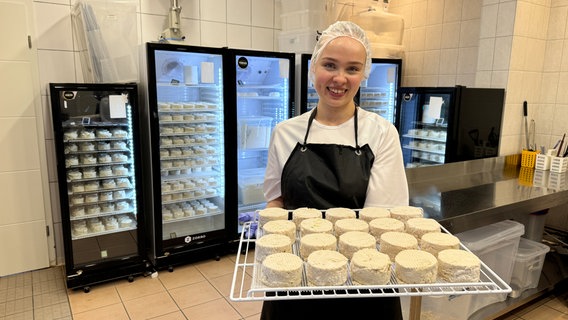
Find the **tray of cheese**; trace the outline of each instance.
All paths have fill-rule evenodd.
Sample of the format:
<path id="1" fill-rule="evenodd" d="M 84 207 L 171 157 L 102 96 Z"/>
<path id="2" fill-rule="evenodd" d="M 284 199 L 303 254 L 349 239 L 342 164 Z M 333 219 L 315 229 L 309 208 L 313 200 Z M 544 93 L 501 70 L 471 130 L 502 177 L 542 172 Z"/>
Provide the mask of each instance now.
<path id="1" fill-rule="evenodd" d="M 291 211 L 274 208 L 256 211 L 257 219 L 244 224 L 239 243 L 232 282 L 230 300 L 237 301 L 300 299 L 349 298 L 365 296 L 421 296 L 510 293 L 511 287 L 444 228 L 433 219 L 424 218 L 422 209 L 418 207 L 397 207 L 393 208 L 346 209 L 340 208 L 321 210 L 302 208 Z"/>

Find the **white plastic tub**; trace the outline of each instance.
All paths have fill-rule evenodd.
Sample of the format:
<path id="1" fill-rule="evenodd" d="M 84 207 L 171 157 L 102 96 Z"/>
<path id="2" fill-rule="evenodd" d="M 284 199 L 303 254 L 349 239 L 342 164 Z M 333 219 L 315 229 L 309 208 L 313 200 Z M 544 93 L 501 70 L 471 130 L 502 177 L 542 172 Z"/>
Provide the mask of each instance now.
<path id="1" fill-rule="evenodd" d="M 513 291 L 508 295 L 512 297 L 517 297 L 525 290 L 538 287 L 538 285 L 544 262 L 546 253 L 550 251 L 549 247 L 541 243 L 524 238 L 520 238 L 519 246 L 515 260 L 510 285 Z"/>

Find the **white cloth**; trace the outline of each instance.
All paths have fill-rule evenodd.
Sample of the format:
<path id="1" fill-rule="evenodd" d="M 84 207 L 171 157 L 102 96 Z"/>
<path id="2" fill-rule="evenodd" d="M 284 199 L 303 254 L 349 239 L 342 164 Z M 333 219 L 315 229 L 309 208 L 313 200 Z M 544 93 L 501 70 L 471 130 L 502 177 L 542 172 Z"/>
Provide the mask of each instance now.
<path id="1" fill-rule="evenodd" d="M 374 206 L 390 207 L 408 205 L 409 201 L 408 186 L 405 172 L 399 135 L 395 127 L 385 119 L 374 113 L 358 108 L 358 141 L 360 146 L 369 145 L 375 157 L 368 186 L 365 207 Z M 297 143 L 303 143 L 307 128 L 308 120 L 312 111 L 303 114 L 277 124 L 272 134 L 264 183 L 264 195 L 268 202 L 281 196 L 281 177 L 283 168 Z M 308 137 L 307 143 L 334 144 L 355 146 L 354 123 L 353 118 L 338 126 L 326 126 L 314 119 Z"/>

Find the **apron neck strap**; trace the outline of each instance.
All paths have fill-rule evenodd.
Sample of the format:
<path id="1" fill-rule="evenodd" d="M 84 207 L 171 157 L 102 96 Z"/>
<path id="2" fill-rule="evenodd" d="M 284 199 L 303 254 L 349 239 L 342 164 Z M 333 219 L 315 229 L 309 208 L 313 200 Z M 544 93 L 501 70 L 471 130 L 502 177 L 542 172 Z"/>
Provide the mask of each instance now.
<path id="1" fill-rule="evenodd" d="M 304 144 L 303 142 L 304 147 L 307 143 L 307 140 L 312 123 L 316 116 L 317 112 L 317 108 L 318 107 L 314 108 L 310 116 L 308 121 L 308 125 L 304 139 Z M 359 150 L 360 148 L 358 144 L 358 118 L 357 114 L 358 110 L 358 108 L 356 105 L 354 112 L 354 121 L 355 139 L 356 149 Z"/>

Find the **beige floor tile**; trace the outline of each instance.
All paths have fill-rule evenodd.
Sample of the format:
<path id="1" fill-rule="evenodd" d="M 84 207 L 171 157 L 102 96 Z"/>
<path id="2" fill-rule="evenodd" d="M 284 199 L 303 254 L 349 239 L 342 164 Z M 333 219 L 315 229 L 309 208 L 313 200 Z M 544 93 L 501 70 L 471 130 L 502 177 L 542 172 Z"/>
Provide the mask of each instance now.
<path id="1" fill-rule="evenodd" d="M 218 261 L 214 260 L 208 260 L 196 263 L 195 266 L 205 277 L 209 279 L 217 277 L 223 275 L 229 274 L 234 272 L 235 263 L 229 259 L 225 256 Z"/>
<path id="2" fill-rule="evenodd" d="M 116 288 L 119 294 L 120 298 L 124 301 L 130 300 L 148 295 L 166 291 L 160 280 L 156 278 L 147 277 L 145 278 L 139 278 L 132 282 L 123 282 L 117 283 Z"/>
<path id="3" fill-rule="evenodd" d="M 173 272 L 165 271 L 160 271 L 158 274 L 158 278 L 162 283 L 167 290 L 199 282 L 205 280 L 205 278 L 194 265 L 185 265 L 174 268 Z"/>
<path id="4" fill-rule="evenodd" d="M 260 312 L 259 314 L 254 315 L 244 318 L 244 320 L 260 320 L 260 314 L 261 316 Z"/>
<path id="5" fill-rule="evenodd" d="M 177 311 L 175 312 L 163 315 L 156 317 L 150 319 L 152 320 L 187 320 L 187 319 L 183 313 L 182 311 Z"/>
<path id="6" fill-rule="evenodd" d="M 118 303 L 110 305 L 88 311 L 79 313 L 73 313 L 73 320 L 99 320 L 103 318 L 105 319 L 120 320 L 128 320 L 129 317 L 122 303 Z"/>
<path id="7" fill-rule="evenodd" d="M 568 306 L 567 306 L 565 301 L 564 298 L 560 297 L 554 297 L 556 298 L 550 300 L 543 305 L 545 305 L 556 310 L 566 314 L 568 314 Z"/>
<path id="8" fill-rule="evenodd" d="M 546 319 L 563 320 L 568 320 L 568 315 L 546 306 L 542 306 L 522 315 L 521 318 L 525 320 L 542 320 Z"/>
<path id="9" fill-rule="evenodd" d="M 226 297 L 230 297 L 230 293 L 233 277 L 233 273 L 229 274 L 209 279 L 209 280 L 215 287 L 218 290 Z M 251 283 L 253 278 L 246 273 L 243 280 L 242 273 L 241 269 L 237 274 L 235 278 L 235 296 L 239 296 L 239 291 L 243 286 L 245 290 L 246 289 L 250 288 Z M 243 292 L 242 295 L 246 294 L 246 292 Z"/>
<path id="10" fill-rule="evenodd" d="M 237 302 L 229 300 L 228 299 L 229 304 L 231 304 L 233 308 L 237 310 L 237 312 L 243 316 L 243 317 L 247 317 L 252 316 L 257 314 L 259 315 L 262 310 L 263 301 L 241 301 Z"/>
<path id="11" fill-rule="evenodd" d="M 91 310 L 118 303 L 122 303 L 114 284 L 110 283 L 101 285 L 97 286 L 91 289 L 90 293 L 85 293 L 79 290 L 68 290 L 68 296 L 71 308 L 73 314 L 80 313 Z"/>
<path id="12" fill-rule="evenodd" d="M 223 296 L 207 281 L 203 281 L 198 283 L 187 285 L 186 286 L 169 290 L 170 295 L 171 295 L 176 303 L 182 309 L 204 303 L 221 298 Z"/>
<path id="13" fill-rule="evenodd" d="M 147 319 L 171 313 L 180 310 L 167 292 L 158 293 L 149 295 L 139 298 L 127 301 L 123 303 L 131 320 Z"/>
<path id="14" fill-rule="evenodd" d="M 221 319 L 226 320 L 236 320 L 241 319 L 241 317 L 236 310 L 232 308 L 230 304 L 225 300 L 225 299 L 222 298 L 202 304 L 187 308 L 182 310 L 188 319 L 195 320 L 217 320 Z"/>

